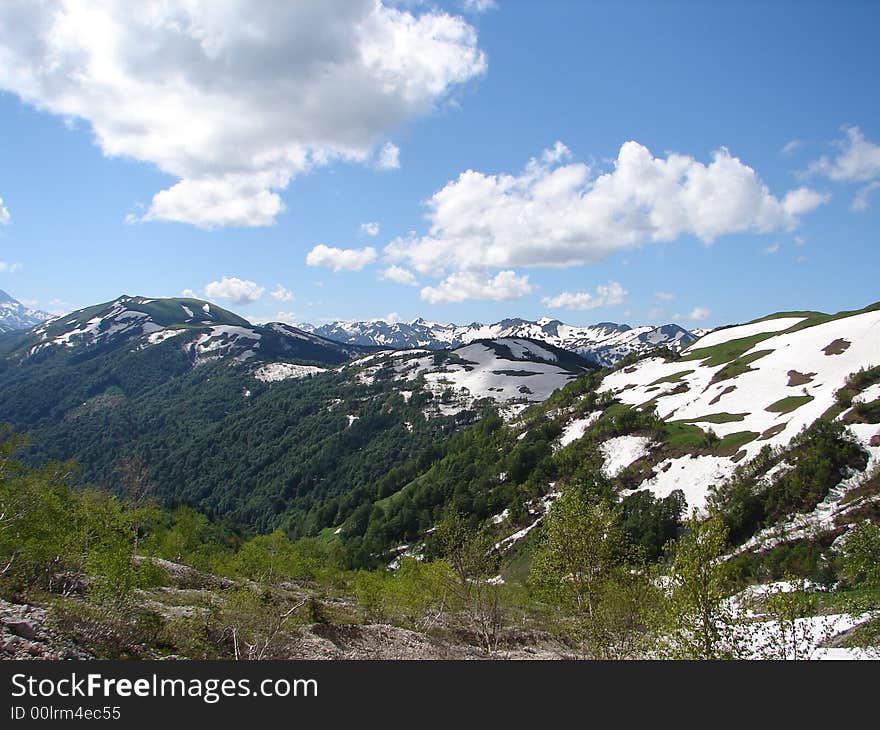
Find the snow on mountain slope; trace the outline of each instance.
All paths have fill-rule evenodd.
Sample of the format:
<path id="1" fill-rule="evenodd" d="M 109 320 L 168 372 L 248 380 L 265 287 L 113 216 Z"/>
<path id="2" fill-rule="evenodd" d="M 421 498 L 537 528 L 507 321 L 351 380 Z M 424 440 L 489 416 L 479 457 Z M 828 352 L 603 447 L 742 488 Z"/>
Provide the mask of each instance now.
<path id="1" fill-rule="evenodd" d="M 727 363 L 711 366 L 702 361 L 677 360 L 669 363 L 654 357 L 605 377 L 603 388 L 610 390 L 624 403 L 638 406 L 654 400 L 658 415 L 665 419 L 693 423 L 722 437 L 745 431 L 756 433 L 756 438 L 742 447 L 751 458 L 765 445 L 775 446 L 787 444 L 803 427 L 812 423 L 835 404 L 834 392 L 845 385 L 847 376 L 860 369 L 880 364 L 880 310 L 835 320 L 793 332 L 776 334 L 747 349 L 738 359 L 747 362 L 745 371 L 733 377 L 718 379 Z M 702 349 L 702 342 L 715 336 L 712 332 L 689 350 Z M 841 340 L 840 353 L 828 347 Z"/>
<path id="2" fill-rule="evenodd" d="M 740 325 L 713 330 L 709 333 L 702 336 L 693 347 L 698 348 L 711 347 L 732 340 L 751 336 L 757 334 L 769 332 L 777 332 L 788 329 L 803 321 L 806 317 L 778 317 L 744 325 Z"/>
<path id="3" fill-rule="evenodd" d="M 261 367 L 254 372 L 254 377 L 258 380 L 265 382 L 275 382 L 293 378 L 302 378 L 317 374 L 327 370 L 316 366 L 310 366 L 287 363 L 270 363 Z"/>
<path id="4" fill-rule="evenodd" d="M 432 395 L 428 415 L 452 415 L 470 407 L 478 400 L 487 398 L 504 407 L 501 411 L 509 416 L 529 404 L 543 402 L 554 391 L 566 384 L 590 365 L 574 354 L 557 351 L 546 345 L 521 338 L 500 338 L 470 343 L 449 351 L 434 352 L 424 349 L 402 350 L 377 353 L 346 364 L 341 370 L 357 369 L 360 381 L 369 384 L 382 377 L 392 377 L 402 392 L 409 392 L 421 387 Z"/>
<path id="5" fill-rule="evenodd" d="M 680 488 L 691 507 L 703 508 L 710 488 L 728 479 L 738 465 L 756 456 L 764 446 L 783 448 L 803 429 L 824 415 L 851 422 L 850 430 L 871 455 L 868 472 L 880 462 L 880 425 L 870 413 L 866 424 L 853 415 L 857 409 L 880 401 L 880 383 L 872 382 L 852 397 L 852 406 L 842 408 L 835 395 L 854 373 L 880 366 L 880 308 L 869 308 L 832 317 L 826 315 L 781 317 L 715 331 L 704 336 L 675 359 L 647 358 L 607 375 L 598 389 L 633 407 L 653 407 L 663 420 L 696 426 L 732 444 L 727 453 L 673 453 L 666 458 L 657 457 L 640 487 L 649 489 L 661 498 Z M 607 476 L 614 476 L 619 470 L 661 446 L 632 437 L 616 437 L 600 445 Z M 564 434 L 578 436 L 588 431 L 577 418 L 564 427 Z M 822 519 L 833 513 L 841 495 L 831 495 Z M 853 479 L 865 479 L 864 472 Z"/>
<path id="6" fill-rule="evenodd" d="M 489 324 L 473 323 L 469 325 L 441 324 L 418 319 L 407 322 L 390 323 L 380 320 L 357 322 L 334 322 L 317 327 L 302 325 L 303 329 L 339 342 L 406 349 L 425 347 L 432 349 L 447 349 L 483 339 L 520 338 L 539 340 L 582 355 L 602 365 L 612 365 L 631 352 L 642 353 L 659 346 L 665 346 L 677 351 L 694 341 L 695 337 L 681 327 L 672 324 L 659 327 L 644 326 L 636 328 L 610 323 L 579 327 L 568 325 L 554 319 L 544 318 L 534 321 L 512 318 Z"/>
<path id="7" fill-rule="evenodd" d="M 16 331 L 30 328 L 52 317 L 49 313 L 27 307 L 4 291 L 0 289 L 0 333 Z"/>
<path id="8" fill-rule="evenodd" d="M 43 353 L 128 348 L 136 351 L 155 346 L 175 337 L 173 345 L 186 351 L 198 363 L 227 357 L 237 362 L 272 362 L 296 359 L 336 365 L 362 353 L 364 348 L 341 344 L 281 323 L 256 326 L 241 317 L 210 303 L 188 298 L 153 299 L 141 297 L 121 296 L 115 300 L 83 309 L 45 322 L 20 336 L 20 342 L 13 343 L 11 353 L 21 361 Z"/>

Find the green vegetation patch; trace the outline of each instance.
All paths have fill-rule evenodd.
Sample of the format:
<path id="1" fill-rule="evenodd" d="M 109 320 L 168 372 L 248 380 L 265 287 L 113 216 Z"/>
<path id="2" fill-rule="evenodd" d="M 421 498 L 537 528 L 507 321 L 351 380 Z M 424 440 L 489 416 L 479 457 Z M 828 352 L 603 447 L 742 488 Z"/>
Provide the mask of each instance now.
<path id="1" fill-rule="evenodd" d="M 671 447 L 685 451 L 699 450 L 710 447 L 718 439 L 699 427 L 688 423 L 680 422 L 665 422 L 663 426 L 663 441 Z"/>
<path id="2" fill-rule="evenodd" d="M 775 351 L 769 349 L 767 350 L 760 350 L 750 354 L 739 357 L 731 361 L 715 374 L 710 382 L 712 384 L 729 379 L 734 378 L 747 372 L 754 370 L 754 368 L 749 367 L 750 364 L 763 357 Z"/>
<path id="3" fill-rule="evenodd" d="M 713 398 L 709 403 L 709 405 L 713 405 L 718 403 L 722 397 L 736 390 L 736 385 L 732 385 L 727 387 Z"/>
<path id="4" fill-rule="evenodd" d="M 733 422 L 742 422 L 748 413 L 738 413 L 734 414 L 722 412 L 720 413 L 715 413 L 693 418 L 683 419 L 678 419 L 674 422 L 690 423 L 705 422 L 717 424 L 721 424 Z"/>
<path id="5" fill-rule="evenodd" d="M 663 383 L 672 382 L 678 382 L 682 380 L 682 378 L 695 372 L 694 369 L 685 370 L 659 378 L 648 385 L 651 386 L 655 386 Z"/>
<path id="6" fill-rule="evenodd" d="M 848 423 L 860 423 L 875 424 L 880 423 L 880 398 L 869 403 L 856 403 L 850 412 L 845 415 L 843 420 Z"/>
<path id="7" fill-rule="evenodd" d="M 786 423 L 777 424 L 769 428 L 763 432 L 760 436 L 760 440 L 769 440 L 783 431 L 784 431 L 787 425 L 787 421 Z"/>
<path id="8" fill-rule="evenodd" d="M 714 454 L 720 456 L 734 456 L 742 447 L 758 438 L 760 434 L 750 431 L 743 431 L 730 434 L 721 439 L 713 448 Z"/>
<path id="9" fill-rule="evenodd" d="M 784 414 L 789 413 L 814 400 L 814 397 L 810 395 L 802 395 L 800 396 L 790 396 L 779 400 L 765 408 L 765 411 Z"/>
<path id="10" fill-rule="evenodd" d="M 702 366 L 713 367 L 726 364 L 742 356 L 760 342 L 775 336 L 780 333 L 770 332 L 772 333 L 760 333 L 752 336 L 730 340 L 714 346 L 701 348 L 693 350 L 688 350 L 681 360 L 686 361 L 702 360 Z"/>

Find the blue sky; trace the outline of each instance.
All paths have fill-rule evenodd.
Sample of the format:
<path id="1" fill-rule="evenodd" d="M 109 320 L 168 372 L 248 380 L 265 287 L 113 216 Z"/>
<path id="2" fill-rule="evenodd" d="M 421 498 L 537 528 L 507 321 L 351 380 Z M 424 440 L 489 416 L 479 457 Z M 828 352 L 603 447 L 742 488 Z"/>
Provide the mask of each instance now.
<path id="1" fill-rule="evenodd" d="M 255 320 L 311 321 L 395 316 L 461 322 L 548 315 L 576 324 L 608 321 L 712 326 L 747 320 L 779 309 L 855 309 L 879 299 L 880 123 L 876 85 L 880 64 L 875 38 L 880 6 L 869 2 L 672 3 L 594 2 L 398 3 L 388 7 L 353 1 L 302 5 L 288 18 L 256 12 L 254 3 L 214 3 L 204 17 L 147 10 L 136 16 L 106 3 L 78 3 L 67 17 L 54 16 L 34 3 L 4 2 L 0 17 L 0 288 L 37 307 L 60 312 L 127 294 L 175 296 L 189 290 Z"/>

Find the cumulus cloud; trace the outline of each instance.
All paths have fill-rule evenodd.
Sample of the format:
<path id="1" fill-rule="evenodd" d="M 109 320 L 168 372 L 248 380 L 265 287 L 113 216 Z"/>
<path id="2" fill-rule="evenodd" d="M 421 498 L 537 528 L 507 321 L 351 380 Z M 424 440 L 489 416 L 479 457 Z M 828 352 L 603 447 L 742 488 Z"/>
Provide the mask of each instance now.
<path id="1" fill-rule="evenodd" d="M 786 213 L 790 215 L 793 219 L 811 211 L 830 200 L 830 194 L 817 192 L 808 188 L 802 187 L 788 192 L 783 199 L 783 207 Z"/>
<path id="2" fill-rule="evenodd" d="M 234 304 L 244 304 L 253 302 L 259 299 L 265 290 L 254 282 L 233 277 L 223 277 L 222 279 L 208 283 L 204 289 L 205 296 L 210 299 L 219 299 L 226 300 Z"/>
<path id="3" fill-rule="evenodd" d="M 409 286 L 418 286 L 418 282 L 415 276 L 408 270 L 402 267 L 396 265 L 392 265 L 384 270 L 381 275 L 383 279 L 396 283 Z"/>
<path id="4" fill-rule="evenodd" d="M 778 253 L 780 249 L 780 244 L 775 243 L 763 249 L 763 253 L 771 255 Z"/>
<path id="5" fill-rule="evenodd" d="M 646 147 L 633 141 L 622 144 L 612 170 L 598 175 L 586 164 L 569 161 L 570 153 L 561 143 L 530 161 L 519 175 L 483 173 L 468 169 L 427 200 L 430 229 L 426 235 L 394 239 L 384 250 L 391 262 L 406 261 L 421 274 L 509 267 L 572 266 L 599 261 L 614 253 L 652 242 L 670 241 L 689 234 L 708 244 L 726 234 L 794 229 L 799 223 L 798 217 L 822 202 L 824 197 L 804 187 L 790 192 L 782 200 L 770 193 L 755 171 L 722 147 L 707 165 L 681 153 L 656 158 Z"/>
<path id="6" fill-rule="evenodd" d="M 365 222 L 360 225 L 360 232 L 365 235 L 372 237 L 377 236 L 380 230 L 380 226 L 378 222 Z"/>
<path id="7" fill-rule="evenodd" d="M 359 271 L 374 261 L 378 255 L 373 247 L 368 247 L 361 249 L 342 249 L 328 246 L 324 244 L 318 244 L 307 254 L 306 261 L 308 266 L 328 268 L 335 272 L 344 271 Z"/>
<path id="8" fill-rule="evenodd" d="M 803 144 L 801 140 L 797 139 L 792 139 L 783 146 L 781 150 L 781 153 L 786 156 L 790 156 L 794 154 L 797 150 L 801 148 Z"/>
<path id="9" fill-rule="evenodd" d="M 688 318 L 692 321 L 700 321 L 708 319 L 711 314 L 710 310 L 704 307 L 697 306 L 689 313 Z"/>
<path id="10" fill-rule="evenodd" d="M 386 170 L 398 169 L 400 167 L 399 156 L 400 151 L 398 147 L 390 142 L 386 142 L 378 153 L 376 164 L 379 169 Z"/>
<path id="11" fill-rule="evenodd" d="M 0 225 L 7 225 L 11 218 L 10 214 L 7 208 L 5 207 L 4 202 L 2 197 L 0 197 Z"/>
<path id="12" fill-rule="evenodd" d="M 669 302 L 673 301 L 677 296 L 673 293 L 658 291 L 654 295 L 659 301 Z"/>
<path id="13" fill-rule="evenodd" d="M 528 281 L 528 276 L 518 276 L 514 271 L 505 270 L 492 277 L 471 271 L 453 273 L 435 287 L 426 287 L 421 290 L 421 299 L 433 304 L 456 303 L 472 299 L 499 301 L 513 300 L 532 293 L 535 289 Z"/>
<path id="14" fill-rule="evenodd" d="M 9 263 L 4 261 L 0 261 L 0 272 L 5 273 L 14 273 L 22 269 L 23 265 L 19 262 Z"/>
<path id="15" fill-rule="evenodd" d="M 337 160 L 367 163 L 382 140 L 408 121 L 431 112 L 462 84 L 485 72 L 486 58 L 478 46 L 476 31 L 465 19 L 429 7 L 410 10 L 371 0 L 330 3 L 318 0 L 276 3 L 238 1 L 173 3 L 155 0 L 133 3 L 109 0 L 59 3 L 7 0 L 0 4 L 0 89 L 13 92 L 29 104 L 68 119 L 87 121 L 103 154 L 148 162 L 177 181 L 154 196 L 142 219 L 182 221 L 204 227 L 269 225 L 285 207 L 279 195 L 296 175 Z"/>
<path id="16" fill-rule="evenodd" d="M 289 302 L 295 299 L 294 293 L 279 283 L 271 293 L 271 296 L 277 300 L 285 302 Z"/>
<path id="17" fill-rule="evenodd" d="M 579 292 L 575 293 L 563 292 L 554 297 L 544 297 L 541 303 L 551 308 L 562 308 L 578 310 L 586 310 L 617 305 L 623 302 L 627 293 L 619 283 L 611 281 L 606 285 L 597 286 L 595 295 L 587 292 Z"/>
<path id="18" fill-rule="evenodd" d="M 849 181 L 864 182 L 880 176 L 880 146 L 866 139 L 857 126 L 844 127 L 845 138 L 837 140 L 833 143 L 840 151 L 834 158 L 824 156 L 810 165 L 810 172 L 824 175 L 835 181 Z"/>

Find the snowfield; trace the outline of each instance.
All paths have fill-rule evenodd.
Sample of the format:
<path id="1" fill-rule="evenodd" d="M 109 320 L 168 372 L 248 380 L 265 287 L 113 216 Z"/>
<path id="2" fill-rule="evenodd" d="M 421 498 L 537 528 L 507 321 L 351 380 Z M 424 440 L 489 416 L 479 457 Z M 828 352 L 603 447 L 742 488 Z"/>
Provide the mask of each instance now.
<path id="1" fill-rule="evenodd" d="M 639 406 L 652 402 L 660 418 L 692 424 L 721 438 L 746 431 L 754 437 L 732 456 L 688 455 L 666 459 L 654 467 L 655 474 L 640 486 L 663 498 L 676 489 L 683 490 L 690 509 L 704 510 L 710 488 L 730 478 L 737 465 L 755 457 L 763 446 L 786 447 L 792 438 L 835 405 L 835 394 L 857 370 L 880 365 L 880 311 L 870 311 L 836 319 L 788 333 L 783 331 L 804 321 L 802 317 L 782 317 L 710 332 L 683 353 L 683 359 L 690 353 L 766 332 L 769 336 L 740 355 L 748 361 L 738 375 L 711 382 L 728 364 L 705 365 L 703 360 L 648 358 L 606 376 L 599 388 L 628 405 Z M 839 503 L 845 491 L 866 477 L 861 471 L 832 491 L 812 515 L 797 515 L 786 528 L 789 538 L 819 527 L 827 527 L 843 508 Z M 645 454 L 648 446 L 642 438 L 631 436 L 612 439 L 601 445 L 607 476 L 613 476 Z M 880 446 L 870 446 L 872 439 L 880 439 L 880 424 L 850 424 L 849 428 L 871 456 L 867 474 L 880 462 Z M 560 446 L 583 436 L 590 424 L 577 418 L 565 424 Z M 854 404 L 875 402 L 880 396 L 880 384 L 871 385 L 854 398 Z M 761 535 L 757 540 L 769 541 L 770 535 Z M 788 468 L 782 463 L 775 470 Z"/>
<path id="2" fill-rule="evenodd" d="M 287 363 L 269 363 L 257 369 L 253 374 L 256 379 L 265 382 L 277 382 L 293 378 L 301 378 L 315 375 L 319 373 L 326 372 L 326 369 L 315 366 L 310 366 Z"/>
<path id="3" fill-rule="evenodd" d="M 803 321 L 805 317 L 780 317 L 766 320 L 750 324 L 735 326 L 712 331 L 702 337 L 690 346 L 691 350 L 710 347 L 739 338 L 749 337 L 758 334 L 770 332 L 778 332 L 789 328 Z"/>
<path id="4" fill-rule="evenodd" d="M 604 458 L 603 471 L 606 477 L 611 478 L 615 477 L 624 469 L 648 453 L 651 440 L 644 437 L 630 435 L 612 438 L 604 442 L 599 448 Z"/>
<path id="5" fill-rule="evenodd" d="M 775 335 L 757 344 L 744 354 L 745 358 L 763 351 L 769 352 L 747 365 L 751 369 L 735 377 L 711 383 L 712 378 L 725 366 L 704 366 L 698 361 L 665 362 L 659 358 L 651 358 L 605 377 L 601 389 L 610 390 L 624 403 L 637 406 L 656 398 L 657 414 L 666 419 L 690 422 L 723 437 L 736 432 L 750 431 L 761 435 L 773 428 L 779 432 L 752 441 L 743 447 L 747 458 L 753 458 L 764 445 L 784 446 L 805 426 L 816 420 L 835 403 L 834 392 L 845 384 L 847 376 L 863 367 L 880 364 L 880 312 L 874 311 L 835 320 L 791 333 Z M 790 396 L 809 396 L 808 401 L 786 413 L 767 408 Z M 714 414 L 727 414 L 740 418 L 726 423 L 714 423 L 703 419 Z M 841 340 L 845 349 L 839 354 L 826 354 L 826 347 Z M 744 328 L 732 328 L 708 335 L 696 343 L 701 347 L 706 338 Z M 781 320 L 769 320 L 758 324 L 777 323 Z M 800 384 L 789 385 L 791 379 Z"/>
<path id="6" fill-rule="evenodd" d="M 648 489 L 658 498 L 665 498 L 675 490 L 681 490 L 684 494 L 689 509 L 696 509 L 702 513 L 705 512 L 706 499 L 712 486 L 721 484 L 731 476 L 736 466 L 730 458 L 714 456 L 699 456 L 687 455 L 679 458 L 663 460 L 655 469 L 656 475 L 640 484 L 639 489 Z"/>
<path id="7" fill-rule="evenodd" d="M 556 390 L 575 378 L 577 374 L 558 365 L 556 354 L 529 341 L 514 338 L 493 340 L 501 350 L 506 347 L 513 357 L 526 359 L 509 359 L 499 354 L 490 344 L 479 342 L 457 348 L 451 352 L 453 356 L 437 365 L 435 355 L 427 350 L 408 350 L 390 354 L 392 365 L 398 380 L 407 383 L 422 377 L 426 389 L 434 394 L 435 402 L 432 411 L 447 415 L 453 415 L 471 406 L 477 399 L 490 398 L 501 406 L 502 415 L 508 420 L 516 416 L 527 404 L 543 402 Z M 368 365 L 380 358 L 380 353 L 343 366 Z M 376 373 L 365 370 L 360 374 L 366 379 Z M 531 358 L 543 358 L 550 361 L 536 361 Z"/>
<path id="8" fill-rule="evenodd" d="M 597 411 L 584 418 L 571 420 L 565 427 L 559 439 L 559 448 L 563 447 L 583 437 L 589 427 L 599 419 L 603 412 Z M 522 436 L 524 438 L 525 432 Z"/>

